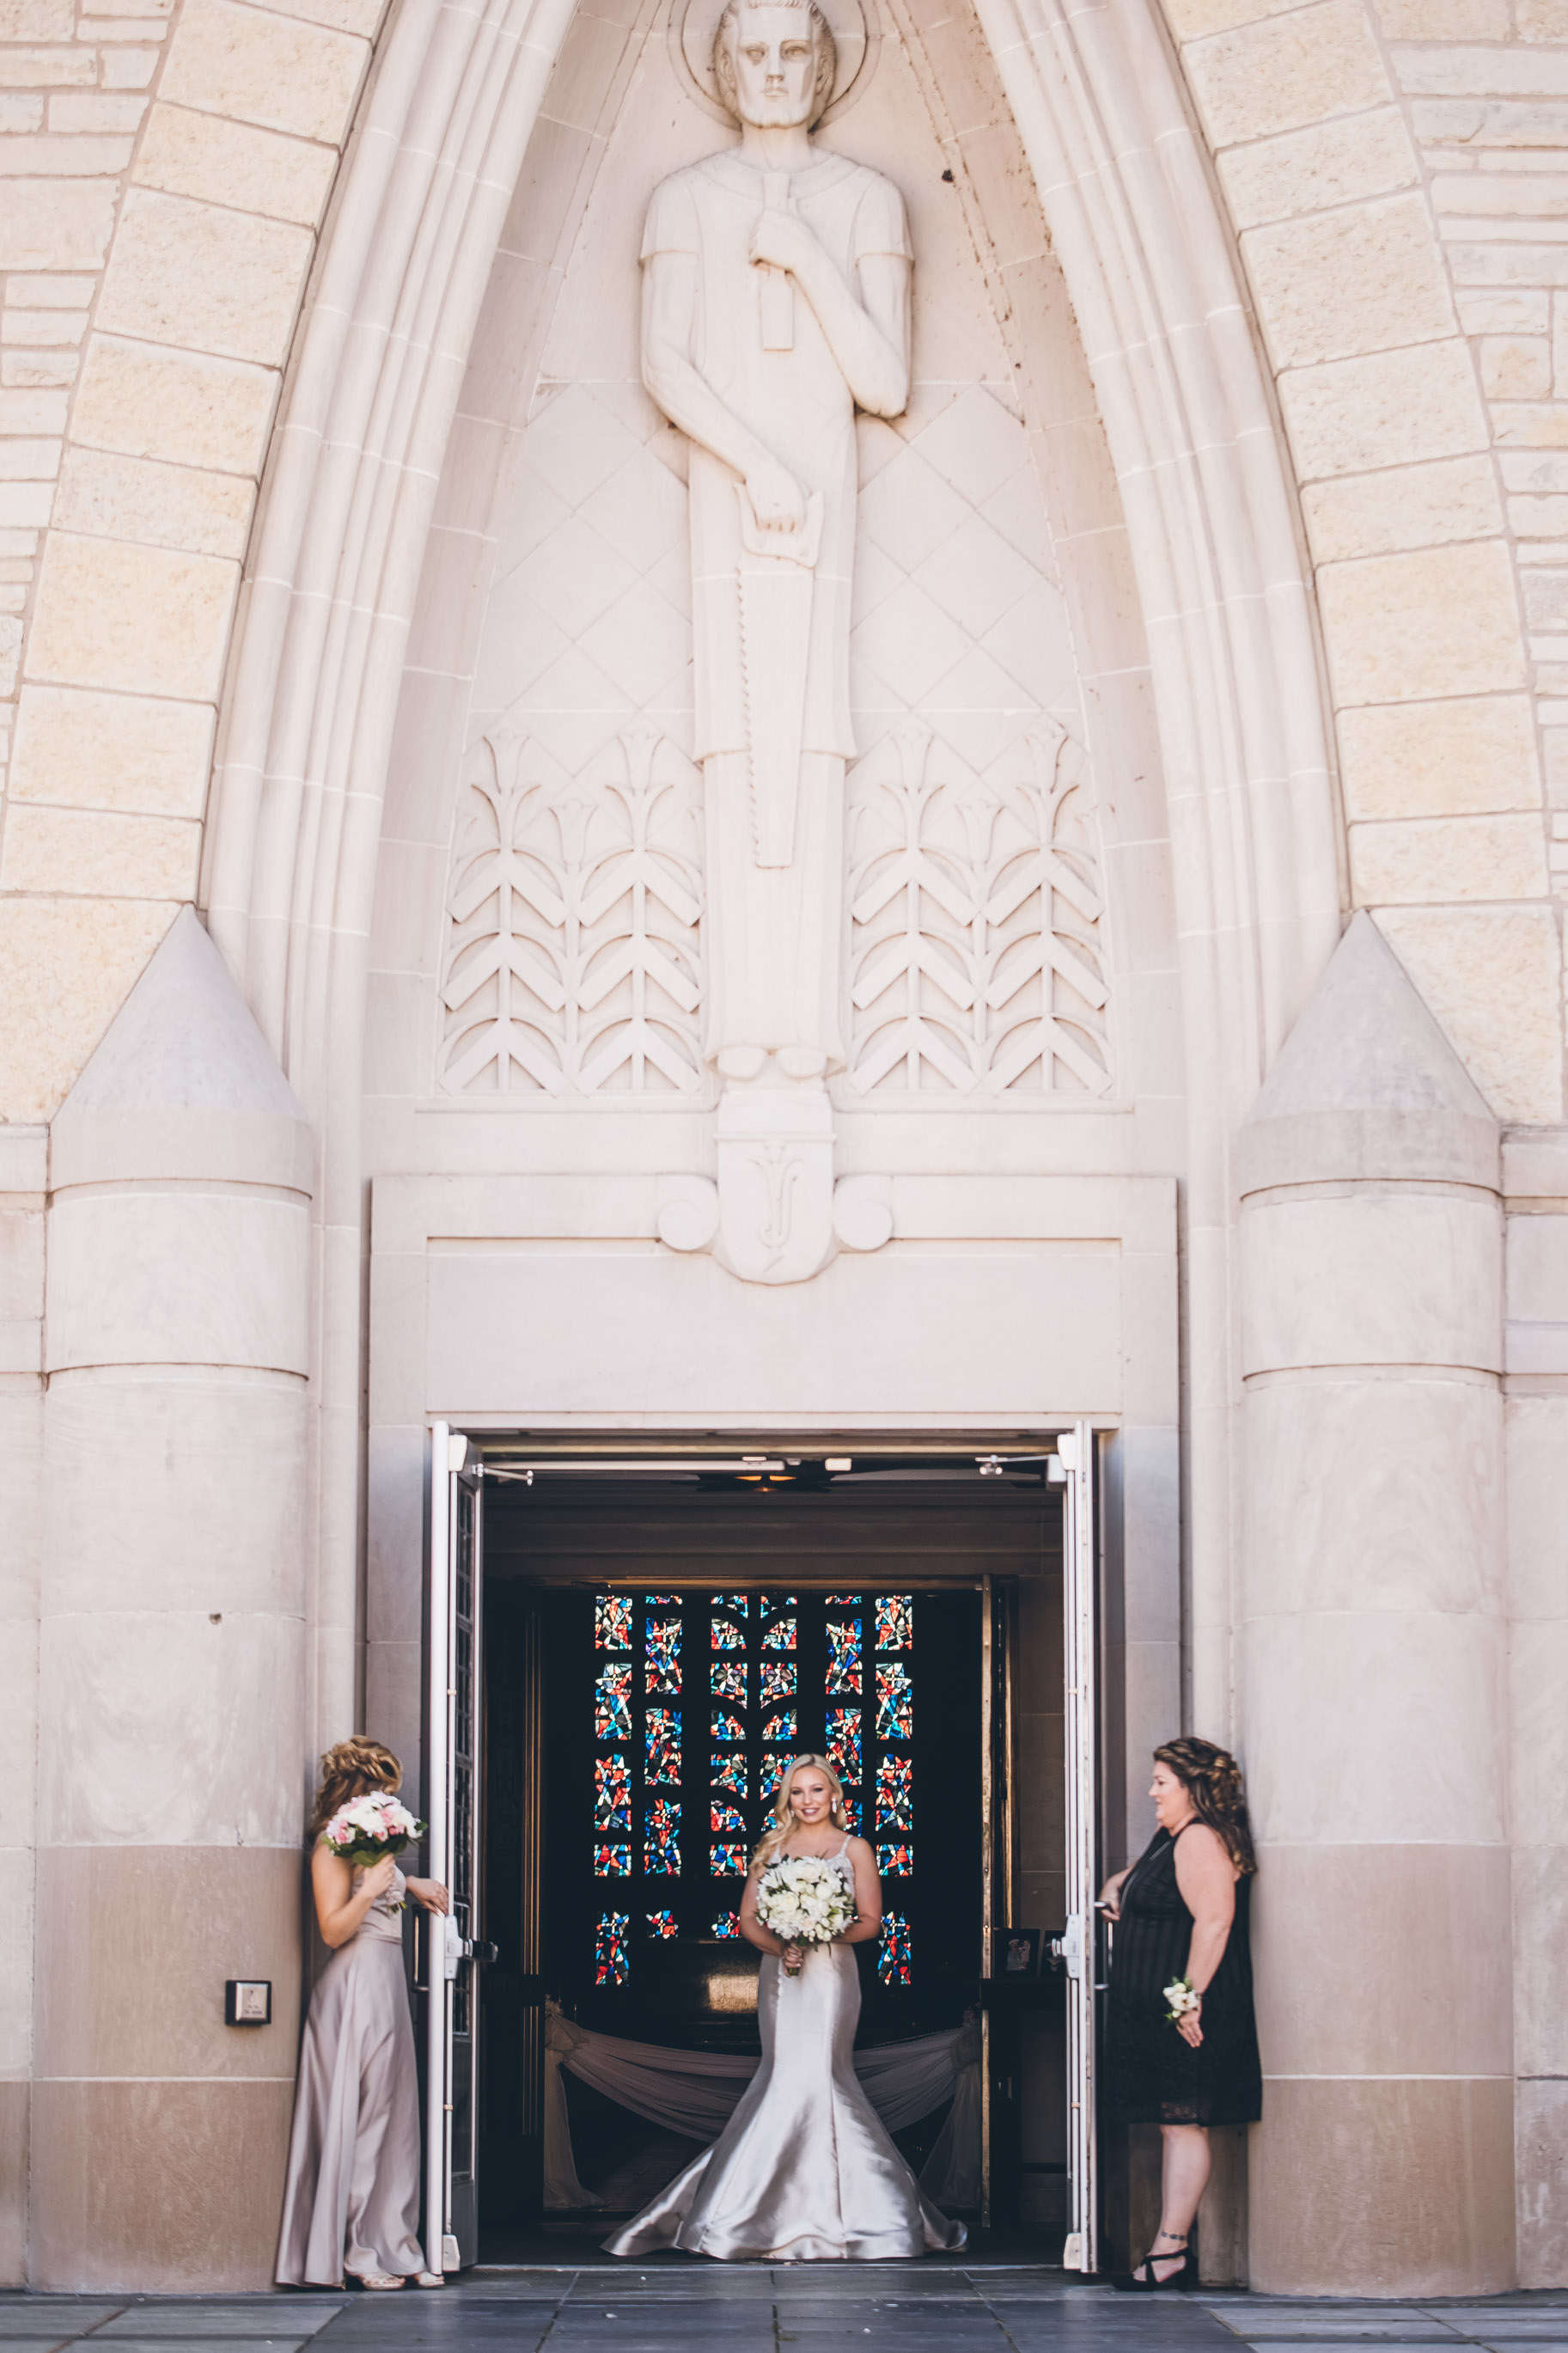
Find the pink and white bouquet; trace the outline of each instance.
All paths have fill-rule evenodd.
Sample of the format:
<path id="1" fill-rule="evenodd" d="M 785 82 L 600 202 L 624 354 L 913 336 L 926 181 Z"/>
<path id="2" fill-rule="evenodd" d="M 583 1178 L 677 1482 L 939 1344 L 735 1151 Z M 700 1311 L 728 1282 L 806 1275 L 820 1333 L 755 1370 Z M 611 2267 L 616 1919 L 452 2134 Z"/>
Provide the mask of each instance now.
<path id="1" fill-rule="evenodd" d="M 324 1842 L 351 1864 L 372 1865 L 386 1856 L 396 1856 L 423 1835 L 426 1826 L 388 1792 L 373 1792 L 353 1801 L 332 1816 L 321 1834 Z"/>

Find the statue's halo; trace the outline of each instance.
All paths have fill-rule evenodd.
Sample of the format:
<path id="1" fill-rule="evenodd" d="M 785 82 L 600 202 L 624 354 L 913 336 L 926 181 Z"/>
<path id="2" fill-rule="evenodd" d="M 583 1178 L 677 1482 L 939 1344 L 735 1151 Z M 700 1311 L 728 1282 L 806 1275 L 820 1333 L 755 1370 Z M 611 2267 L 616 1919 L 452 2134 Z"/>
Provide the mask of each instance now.
<path id="1" fill-rule="evenodd" d="M 686 92 L 710 116 L 729 123 L 734 120 L 720 97 L 710 61 L 714 38 L 727 0 L 674 0 L 669 19 L 668 45 L 672 64 Z M 838 64 L 833 95 L 820 121 L 832 121 L 867 88 L 875 65 L 879 36 L 872 0 L 816 0 L 834 35 Z"/>

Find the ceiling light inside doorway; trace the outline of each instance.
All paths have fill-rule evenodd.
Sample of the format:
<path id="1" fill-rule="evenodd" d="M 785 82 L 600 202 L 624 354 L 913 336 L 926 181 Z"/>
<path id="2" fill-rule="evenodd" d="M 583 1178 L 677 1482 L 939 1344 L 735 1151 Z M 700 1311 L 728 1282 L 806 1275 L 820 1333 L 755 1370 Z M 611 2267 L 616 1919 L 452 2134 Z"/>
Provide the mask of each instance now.
<path id="1" fill-rule="evenodd" d="M 851 1472 L 853 1465 L 853 1457 L 829 1457 L 825 1459 L 824 1467 L 828 1473 L 846 1473 Z"/>

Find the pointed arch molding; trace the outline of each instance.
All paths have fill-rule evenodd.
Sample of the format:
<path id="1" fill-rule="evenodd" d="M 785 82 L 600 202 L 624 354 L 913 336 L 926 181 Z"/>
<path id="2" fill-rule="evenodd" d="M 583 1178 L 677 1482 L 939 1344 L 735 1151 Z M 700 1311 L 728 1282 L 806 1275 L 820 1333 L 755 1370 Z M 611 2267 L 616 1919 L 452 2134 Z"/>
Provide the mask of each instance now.
<path id="1" fill-rule="evenodd" d="M 1212 1370 L 1191 1430 L 1196 1620 L 1215 1630 L 1194 1661 L 1205 1722 L 1228 1716 L 1222 1640 L 1228 1545 L 1229 1138 L 1339 935 L 1338 837 L 1310 603 L 1284 459 L 1227 238 L 1152 0 L 1109 0 L 1068 11 L 1054 0 L 974 0 L 1032 169 L 1079 323 L 1122 499 L 1151 650 L 1172 835 L 1188 1064 L 1192 1355 Z M 303 325 L 237 637 L 203 876 L 210 925 L 293 1086 L 318 1122 L 325 1225 L 319 1401 L 342 1407 L 352 1447 L 358 1385 L 358 1102 L 366 959 L 383 796 L 401 667 L 442 459 L 505 213 L 574 0 L 404 0 L 387 33 Z M 321 1479 L 352 1517 L 353 1476 Z M 322 1565 L 354 1550 L 322 1526 Z"/>

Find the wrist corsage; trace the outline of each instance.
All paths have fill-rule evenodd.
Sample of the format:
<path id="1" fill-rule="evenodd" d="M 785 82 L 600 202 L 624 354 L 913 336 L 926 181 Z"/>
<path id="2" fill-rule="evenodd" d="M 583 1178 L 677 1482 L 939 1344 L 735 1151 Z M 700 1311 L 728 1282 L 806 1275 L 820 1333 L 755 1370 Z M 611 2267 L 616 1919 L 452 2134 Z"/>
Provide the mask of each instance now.
<path id="1" fill-rule="evenodd" d="M 1167 2012 L 1167 2021 L 1178 2025 L 1183 2018 L 1200 2010 L 1203 1998 L 1185 1977 L 1174 1978 L 1163 1989 L 1163 1995 L 1170 2006 Z"/>

